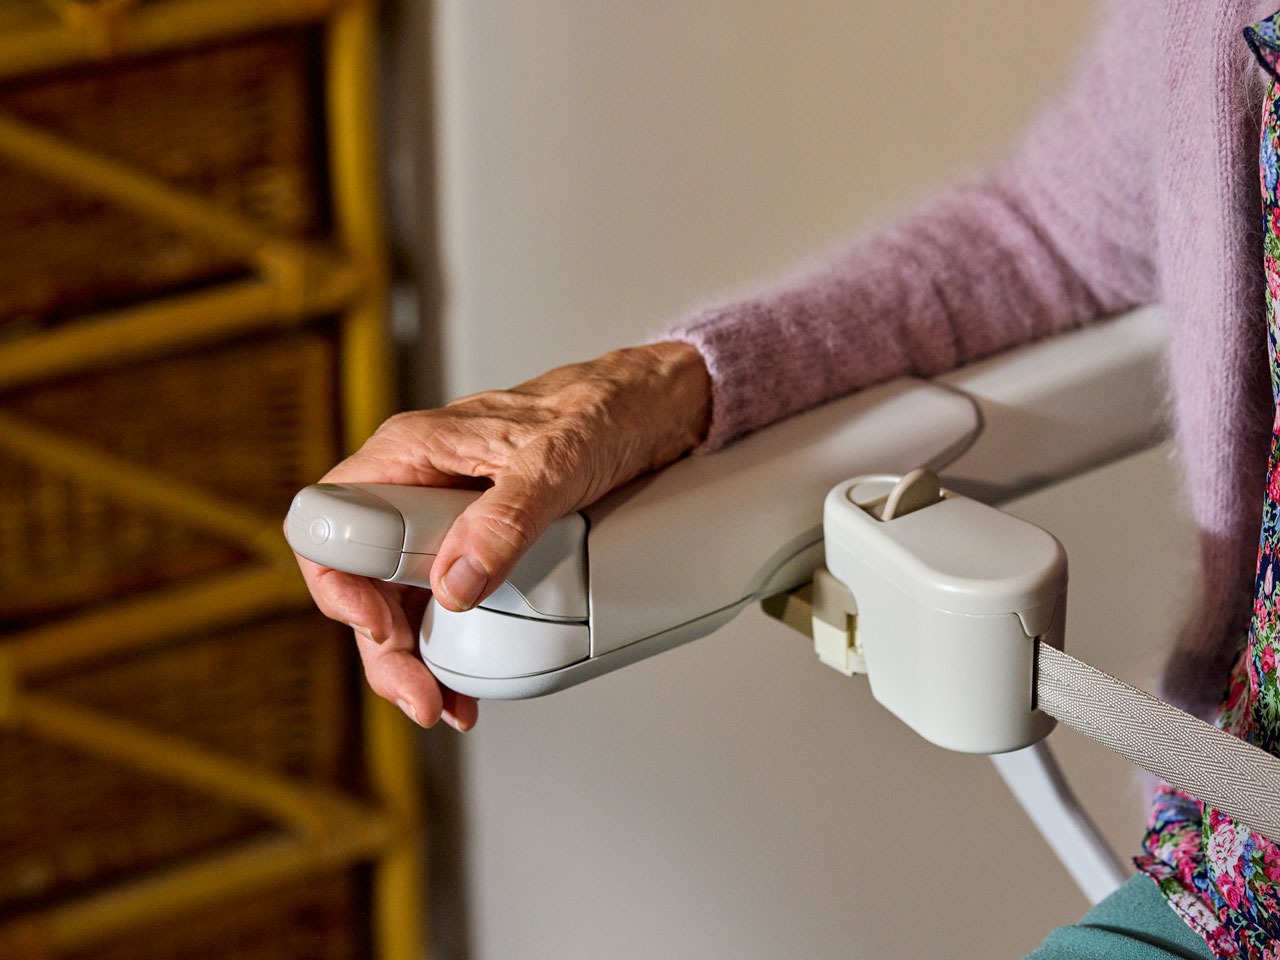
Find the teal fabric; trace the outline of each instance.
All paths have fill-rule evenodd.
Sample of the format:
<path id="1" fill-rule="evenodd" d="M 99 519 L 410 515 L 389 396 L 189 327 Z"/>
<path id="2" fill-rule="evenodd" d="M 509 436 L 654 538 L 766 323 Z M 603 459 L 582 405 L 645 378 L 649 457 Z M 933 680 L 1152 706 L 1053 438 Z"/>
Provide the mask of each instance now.
<path id="1" fill-rule="evenodd" d="M 1152 880 L 1143 875 L 1136 875 L 1091 910 L 1078 924 L 1057 929 L 1026 960 L 1213 960 L 1213 955 L 1205 943 L 1173 912 Z"/>

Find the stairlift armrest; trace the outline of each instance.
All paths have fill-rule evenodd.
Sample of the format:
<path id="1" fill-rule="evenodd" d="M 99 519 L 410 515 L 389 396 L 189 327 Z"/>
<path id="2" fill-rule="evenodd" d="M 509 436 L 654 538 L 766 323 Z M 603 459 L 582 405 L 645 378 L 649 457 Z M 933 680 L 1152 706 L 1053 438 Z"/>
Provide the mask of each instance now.
<path id="1" fill-rule="evenodd" d="M 1168 432 L 1162 351 L 1166 336 L 1163 310 L 1153 305 L 1054 338 L 1007 351 L 940 376 L 934 382 L 959 390 L 975 404 L 983 424 L 978 442 L 940 473 L 947 487 L 987 503 L 998 504 L 1064 480 L 1158 444 Z"/>
<path id="2" fill-rule="evenodd" d="M 561 579 L 538 610 L 529 603 L 544 575 L 526 570 L 478 611 L 457 615 L 434 606 L 423 635 L 422 656 L 445 685 L 481 698 L 521 698 L 553 692 L 709 633 L 750 603 L 804 583 L 823 560 L 821 522 L 823 497 L 836 483 L 859 474 L 932 466 L 952 489 L 997 501 L 1151 445 L 1162 433 L 1157 372 L 1161 335 L 1159 316 L 1149 312 L 1126 316 L 986 360 L 933 382 L 903 380 L 858 393 L 759 431 L 712 456 L 688 458 L 624 487 L 569 519 L 573 530 L 543 549 L 537 570 L 559 570 Z M 318 529 L 316 507 L 298 499 L 289 541 L 302 556 L 310 555 L 304 532 Z M 320 562 L 341 566 L 330 551 Z"/>

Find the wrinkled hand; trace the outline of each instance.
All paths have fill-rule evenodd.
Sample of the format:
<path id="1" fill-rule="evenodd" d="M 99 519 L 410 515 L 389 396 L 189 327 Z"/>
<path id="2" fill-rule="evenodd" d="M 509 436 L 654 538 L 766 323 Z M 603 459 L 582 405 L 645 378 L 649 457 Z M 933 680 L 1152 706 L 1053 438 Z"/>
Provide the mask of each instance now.
<path id="1" fill-rule="evenodd" d="M 438 603 L 455 612 L 472 608 L 501 584 L 527 549 L 554 520 L 586 505 L 643 472 L 665 466 L 695 446 L 705 432 L 710 410 L 710 382 L 700 354 L 685 343 L 662 343 L 612 352 L 592 361 L 558 368 L 512 389 L 475 394 L 438 409 L 403 413 L 388 419 L 356 453 L 330 470 L 323 482 L 375 482 L 414 485 L 485 487 L 485 491 L 457 520 L 445 538 L 431 570 L 432 591 Z M 352 627 L 370 687 L 425 727 L 442 718 L 457 730 L 468 730 L 477 720 L 477 701 L 440 686 L 418 656 L 417 632 L 428 595 L 423 590 L 355 576 L 297 558 L 312 595 L 323 614 Z"/>

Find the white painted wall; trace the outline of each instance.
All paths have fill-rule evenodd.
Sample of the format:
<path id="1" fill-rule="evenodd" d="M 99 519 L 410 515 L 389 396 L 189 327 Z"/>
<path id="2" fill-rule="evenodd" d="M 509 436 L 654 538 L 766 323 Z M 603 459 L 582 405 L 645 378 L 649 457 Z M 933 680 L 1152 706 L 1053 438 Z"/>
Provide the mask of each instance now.
<path id="1" fill-rule="evenodd" d="M 1085 5 L 986 0 L 979 3 L 720 0 L 538 0 L 437 0 L 435 26 L 441 233 L 445 303 L 435 364 L 448 396 L 517 381 L 548 367 L 637 339 L 694 304 L 758 281 L 994 155 L 1056 79 L 1089 19 Z M 474 960 L 685 958 L 1013 957 L 1034 946 L 1049 926 L 1078 917 L 1084 905 L 983 759 L 948 755 L 924 743 L 879 709 L 862 685 L 819 667 L 804 642 L 753 611 L 711 638 L 543 701 L 484 704 L 479 728 L 463 740 L 468 906 Z M 1019 505 L 1060 534 L 1073 555 L 1072 644 L 1095 662 L 1138 682 L 1147 679 L 1152 648 L 1174 617 L 1181 568 L 1157 579 L 1147 574 L 1147 550 L 1175 560 L 1192 554 L 1164 454 L 1150 454 Z M 1141 827 L 1141 800 L 1126 767 L 1089 743 L 1054 734 L 1080 789 L 1116 840 L 1132 849 Z"/>
<path id="2" fill-rule="evenodd" d="M 694 305 L 778 272 L 936 184 L 977 167 L 1008 141 L 1057 77 L 1088 20 L 1087 4 L 1031 4 L 1014 0 L 897 0 L 891 4 L 837 0 L 538 0 L 440 0 L 435 4 L 438 132 L 445 295 L 443 370 L 446 396 L 501 385 L 636 339 Z"/>

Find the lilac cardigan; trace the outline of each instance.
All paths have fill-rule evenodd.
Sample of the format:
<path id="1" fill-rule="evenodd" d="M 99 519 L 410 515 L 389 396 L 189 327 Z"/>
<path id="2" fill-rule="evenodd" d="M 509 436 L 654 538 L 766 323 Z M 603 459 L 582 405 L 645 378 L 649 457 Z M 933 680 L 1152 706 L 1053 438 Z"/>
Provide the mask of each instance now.
<path id="1" fill-rule="evenodd" d="M 1012 155 L 981 181 L 946 193 L 891 228 L 855 242 L 816 271 L 757 297 L 703 311 L 661 335 L 699 348 L 713 380 L 713 420 L 704 449 L 714 449 L 743 433 L 877 381 L 905 374 L 932 375 L 1003 349 L 1144 304 L 1162 302 L 1169 316 L 1167 378 L 1176 438 L 1200 543 L 1201 593 L 1166 669 L 1164 694 L 1203 714 L 1215 706 L 1248 621 L 1271 419 L 1262 286 L 1257 140 L 1264 78 L 1241 36 L 1242 28 L 1274 11 L 1275 0 L 1114 0 L 1068 86 L 1042 111 Z"/>

